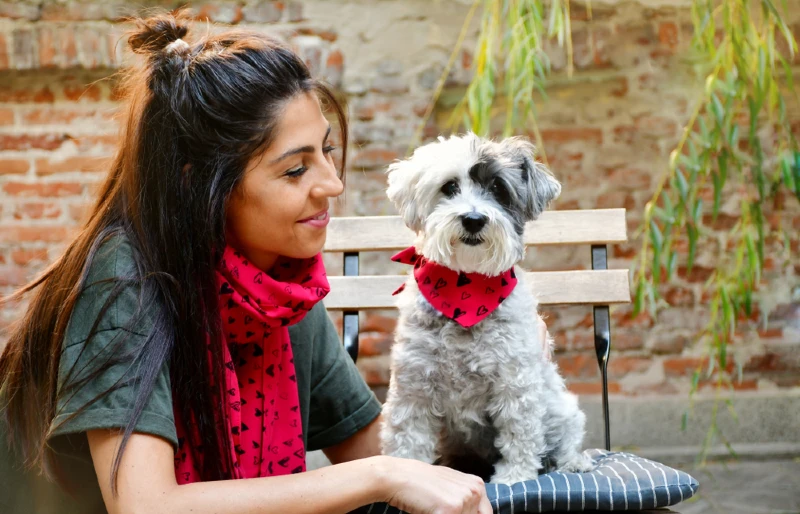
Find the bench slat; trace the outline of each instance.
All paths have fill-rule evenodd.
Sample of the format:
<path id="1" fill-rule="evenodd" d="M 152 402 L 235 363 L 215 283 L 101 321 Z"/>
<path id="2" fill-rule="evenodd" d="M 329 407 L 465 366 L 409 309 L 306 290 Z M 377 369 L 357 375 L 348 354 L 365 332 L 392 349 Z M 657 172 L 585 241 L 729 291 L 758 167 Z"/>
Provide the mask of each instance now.
<path id="1" fill-rule="evenodd" d="M 585 210 L 545 211 L 538 220 L 528 223 L 524 236 L 526 245 L 605 244 L 627 242 L 627 227 L 625 217 L 625 209 L 589 209 Z M 345 252 L 391 250 L 399 250 L 411 245 L 415 234 L 406 227 L 399 216 L 370 216 L 368 217 L 333 217 L 328 227 L 327 239 L 324 251 L 329 252 Z"/>
<path id="2" fill-rule="evenodd" d="M 630 303 L 629 275 L 627 270 L 580 270 L 576 271 L 532 272 L 525 273 L 527 283 L 536 292 L 541 305 L 566 304 L 583 304 L 588 305 Z M 360 276 L 354 277 L 334 276 L 328 277 L 332 289 L 324 301 L 326 308 L 335 310 L 394 309 L 396 298 L 391 295 L 406 280 L 407 276 L 401 275 L 388 275 L 384 276 Z"/>

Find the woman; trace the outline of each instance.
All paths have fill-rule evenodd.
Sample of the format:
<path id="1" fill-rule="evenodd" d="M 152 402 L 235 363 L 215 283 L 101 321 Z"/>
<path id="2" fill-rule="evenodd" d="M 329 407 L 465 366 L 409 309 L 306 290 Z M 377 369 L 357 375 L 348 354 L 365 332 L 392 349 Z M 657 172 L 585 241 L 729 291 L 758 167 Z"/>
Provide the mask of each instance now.
<path id="1" fill-rule="evenodd" d="M 343 193 L 343 184 L 334 166 L 329 125 L 322 111 L 323 103 L 335 111 L 342 133 L 342 168 L 346 161 L 347 126 L 342 107 L 293 52 L 265 35 L 241 32 L 207 36 L 187 44 L 187 25 L 182 15 L 160 15 L 137 22 L 128 44 L 144 61 L 125 75 L 127 107 L 119 150 L 87 224 L 59 260 L 12 298 L 33 292 L 29 308 L 12 333 L 0 361 L 1 429 L 9 443 L 0 447 L 0 512 L 117 513 L 295 513 L 344 512 L 381 500 L 413 513 L 438 512 L 491 513 L 481 480 L 446 468 L 378 455 L 379 404 L 344 351 L 321 301 L 328 289 L 320 255 L 325 239 L 329 201 Z M 324 449 L 334 466 L 305 473 L 305 450 Z M 59 485 L 37 475 L 40 468 Z"/>

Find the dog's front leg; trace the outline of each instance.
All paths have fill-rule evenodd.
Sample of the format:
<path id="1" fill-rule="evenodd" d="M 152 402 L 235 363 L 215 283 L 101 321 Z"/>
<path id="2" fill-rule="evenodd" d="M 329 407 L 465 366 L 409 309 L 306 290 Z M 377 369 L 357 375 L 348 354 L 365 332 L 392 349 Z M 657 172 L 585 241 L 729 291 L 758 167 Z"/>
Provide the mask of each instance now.
<path id="1" fill-rule="evenodd" d="M 398 394 L 396 383 L 392 383 L 383 408 L 383 424 L 381 428 L 381 434 L 382 454 L 391 456 L 418 460 L 428 463 L 433 463 L 436 458 L 436 450 L 443 423 L 442 418 L 433 413 L 430 399 L 410 391 Z"/>
<path id="2" fill-rule="evenodd" d="M 526 391 L 532 388 L 509 387 L 506 383 L 495 390 L 490 410 L 494 413 L 493 420 L 498 435 L 494 443 L 502 458 L 495 464 L 495 472 L 491 479 L 492 483 L 510 484 L 522 481 L 535 479 L 542 466 L 541 456 L 545 445 L 545 436 L 543 418 L 545 414 L 545 407 Z"/>

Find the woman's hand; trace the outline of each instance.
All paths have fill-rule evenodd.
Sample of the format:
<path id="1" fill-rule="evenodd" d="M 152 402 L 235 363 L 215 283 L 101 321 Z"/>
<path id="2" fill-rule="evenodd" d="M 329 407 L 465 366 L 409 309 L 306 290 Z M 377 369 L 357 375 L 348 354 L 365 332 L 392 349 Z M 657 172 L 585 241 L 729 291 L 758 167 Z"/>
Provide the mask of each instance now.
<path id="1" fill-rule="evenodd" d="M 414 460 L 391 457 L 378 457 L 384 459 L 382 464 L 386 474 L 385 502 L 411 514 L 492 514 L 492 508 L 487 497 L 484 482 L 477 476 L 465 474 L 443 466 L 435 466 Z"/>

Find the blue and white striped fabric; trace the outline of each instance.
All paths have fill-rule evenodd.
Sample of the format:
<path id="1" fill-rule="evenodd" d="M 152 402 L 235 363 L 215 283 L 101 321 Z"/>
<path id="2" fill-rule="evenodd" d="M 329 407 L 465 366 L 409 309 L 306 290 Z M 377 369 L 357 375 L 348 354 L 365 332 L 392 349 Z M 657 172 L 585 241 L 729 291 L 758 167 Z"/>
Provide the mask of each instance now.
<path id="1" fill-rule="evenodd" d="M 535 480 L 508 485 L 487 484 L 487 493 L 496 514 L 515 514 L 549 512 L 608 511 L 643 510 L 673 505 L 692 497 L 699 487 L 698 482 L 688 474 L 656 462 L 627 453 L 595 449 L 585 451 L 596 462 L 596 469 L 589 473 L 571 473 L 553 472 L 541 475 Z M 384 504 L 374 504 L 362 511 L 371 514 L 400 514 L 399 510 Z"/>

